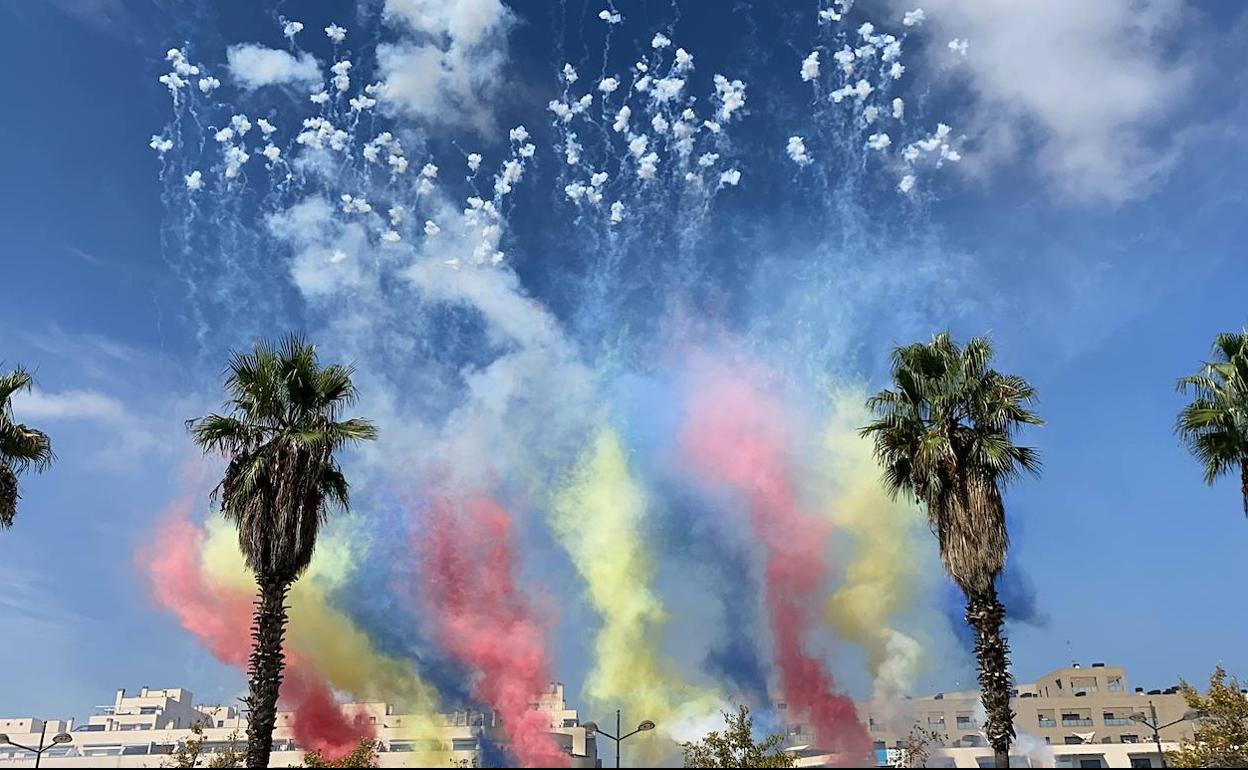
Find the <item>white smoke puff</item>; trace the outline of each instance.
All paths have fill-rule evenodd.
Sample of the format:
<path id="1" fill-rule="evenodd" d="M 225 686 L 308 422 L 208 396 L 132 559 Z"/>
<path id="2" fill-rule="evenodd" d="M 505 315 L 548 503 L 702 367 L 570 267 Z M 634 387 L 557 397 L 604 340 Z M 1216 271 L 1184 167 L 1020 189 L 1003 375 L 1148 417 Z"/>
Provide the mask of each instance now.
<path id="1" fill-rule="evenodd" d="M 594 187 L 600 187 L 605 184 L 609 177 L 608 172 L 596 172 L 591 177 L 590 184 Z"/>
<path id="2" fill-rule="evenodd" d="M 871 45 L 866 45 L 855 49 L 855 56 L 860 59 L 864 59 L 873 57 L 877 51 L 876 47 Z"/>
<path id="3" fill-rule="evenodd" d="M 566 140 L 565 149 L 565 160 L 568 165 L 576 165 L 579 161 L 581 152 L 583 148 L 576 140 L 575 134 L 570 134 Z"/>
<path id="4" fill-rule="evenodd" d="M 667 121 L 662 114 L 656 114 L 651 121 L 651 125 L 654 131 L 659 134 L 665 133 L 669 126 Z"/>
<path id="5" fill-rule="evenodd" d="M 922 23 L 926 19 L 926 14 L 922 8 L 916 8 L 913 10 L 905 12 L 903 19 L 903 25 L 910 27 L 916 26 Z"/>
<path id="6" fill-rule="evenodd" d="M 167 73 L 158 78 L 159 82 L 166 85 L 170 92 L 176 97 L 181 88 L 185 87 L 187 84 L 185 80 L 175 73 Z"/>
<path id="7" fill-rule="evenodd" d="M 520 157 L 525 158 L 530 158 L 534 156 L 536 148 L 534 144 L 529 143 L 520 147 L 517 152 Z"/>
<path id="8" fill-rule="evenodd" d="M 603 78 L 599 83 L 598 89 L 605 94 L 610 94 L 617 90 L 620 84 L 619 80 L 613 77 Z"/>
<path id="9" fill-rule="evenodd" d="M 898 185 L 898 190 L 903 193 L 908 193 L 913 189 L 916 180 L 915 176 L 911 174 L 903 176 Z"/>
<path id="10" fill-rule="evenodd" d="M 811 159 L 807 152 L 803 138 L 799 136 L 791 136 L 788 140 L 786 148 L 786 152 L 791 159 L 800 166 L 804 166 L 810 163 Z"/>
<path id="11" fill-rule="evenodd" d="M 566 123 L 571 121 L 574 115 L 572 109 L 565 103 L 559 100 L 551 100 L 548 105 L 548 109 L 554 113 L 562 122 Z"/>
<path id="12" fill-rule="evenodd" d="M 876 674 L 873 690 L 874 700 L 884 702 L 896 702 L 912 694 L 922 666 L 924 657 L 924 647 L 915 639 L 894 629 L 886 629 L 885 654 Z"/>
<path id="13" fill-rule="evenodd" d="M 638 135 L 630 139 L 628 146 L 629 150 L 635 157 L 639 158 L 645 153 L 648 146 L 648 137 L 645 135 Z"/>
<path id="14" fill-rule="evenodd" d="M 360 112 L 374 107 L 377 103 L 375 99 L 365 96 L 359 96 L 349 99 L 349 106 L 354 111 Z"/>
<path id="15" fill-rule="evenodd" d="M 234 130 L 229 127 L 225 127 L 214 133 L 214 139 L 219 143 L 226 143 L 231 141 L 234 137 Z"/>
<path id="16" fill-rule="evenodd" d="M 902 156 L 905 161 L 912 164 L 918 158 L 920 153 L 918 147 L 914 144 L 910 144 L 902 151 Z"/>
<path id="17" fill-rule="evenodd" d="M 565 195 L 574 202 L 579 201 L 583 196 L 587 188 L 583 185 L 579 183 L 570 183 L 564 187 Z"/>
<path id="18" fill-rule="evenodd" d="M 731 169 L 722 173 L 720 179 L 721 185 L 737 186 L 739 184 L 741 177 L 740 171 L 736 169 Z"/>
<path id="19" fill-rule="evenodd" d="M 874 89 L 866 79 L 860 79 L 857 83 L 854 89 L 854 92 L 860 100 L 867 98 L 874 90 Z"/>
<path id="20" fill-rule="evenodd" d="M 268 137 L 276 131 L 276 127 L 272 125 L 269 121 L 263 118 L 259 118 L 256 123 L 261 131 L 263 136 Z"/>
<path id="21" fill-rule="evenodd" d="M 610 208 L 610 222 L 613 224 L 617 224 L 623 221 L 625 208 L 623 203 L 620 201 L 615 201 Z"/>
<path id="22" fill-rule="evenodd" d="M 336 24 L 332 23 L 324 29 L 326 35 L 333 43 L 342 43 L 345 39 L 347 31 L 346 29 Z"/>
<path id="23" fill-rule="evenodd" d="M 636 91 L 643 93 L 649 90 L 652 79 L 648 74 L 647 76 L 643 77 L 636 82 L 634 86 Z"/>
<path id="24" fill-rule="evenodd" d="M 421 174 L 423 177 L 431 179 L 437 178 L 439 169 L 434 163 L 427 163 L 422 169 Z"/>
<path id="25" fill-rule="evenodd" d="M 203 184 L 201 171 L 194 170 L 189 175 L 184 176 L 185 184 L 188 190 L 195 191 L 201 189 Z"/>
<path id="26" fill-rule="evenodd" d="M 698 165 L 704 168 L 707 168 L 714 165 L 715 162 L 719 159 L 719 155 L 715 153 L 706 153 L 698 158 Z"/>
<path id="27" fill-rule="evenodd" d="M 966 56 L 969 46 L 968 41 L 956 38 L 947 43 L 949 50 L 961 56 Z"/>
<path id="28" fill-rule="evenodd" d="M 728 122 L 733 114 L 744 107 L 746 99 L 745 92 L 745 84 L 740 80 L 729 81 L 726 77 L 716 74 L 713 79 L 719 101 L 721 106 L 718 112 L 718 117 L 721 122 Z"/>
<path id="29" fill-rule="evenodd" d="M 627 130 L 631 114 L 631 110 L 627 105 L 623 105 L 617 113 L 614 121 L 612 127 L 615 132 L 621 133 Z"/>
<path id="30" fill-rule="evenodd" d="M 298 21 L 285 21 L 283 28 L 283 35 L 287 38 L 293 40 L 294 36 L 296 35 L 304 29 L 304 25 Z"/>
<path id="31" fill-rule="evenodd" d="M 653 179 L 657 172 L 657 167 L 659 159 L 657 153 L 651 152 L 640 159 L 637 175 L 641 180 L 649 180 Z"/>
<path id="32" fill-rule="evenodd" d="M 887 133 L 876 133 L 868 137 L 867 143 L 867 147 L 873 150 L 882 151 L 888 148 L 891 144 L 891 139 Z"/>
<path id="33" fill-rule="evenodd" d="M 649 66 L 643 61 L 637 61 L 634 65 L 635 69 L 639 72 L 643 74 L 649 72 Z"/>
<path id="34" fill-rule="evenodd" d="M 509 132 L 509 138 L 511 142 L 520 143 L 527 141 L 530 135 L 525 126 L 521 125 L 512 128 Z"/>
<path id="35" fill-rule="evenodd" d="M 369 144 L 364 146 L 362 150 L 362 154 L 366 161 L 370 163 L 376 163 L 379 159 L 379 149 L 374 145 Z"/>
<path id="36" fill-rule="evenodd" d="M 704 128 L 706 128 L 714 134 L 719 134 L 721 130 L 720 124 L 714 121 L 708 120 L 703 122 Z"/>
<path id="37" fill-rule="evenodd" d="M 874 25 L 869 22 L 864 22 L 858 29 L 857 31 L 860 36 L 865 39 L 870 39 L 874 32 Z"/>
<path id="38" fill-rule="evenodd" d="M 328 102 L 329 98 L 329 94 L 323 90 L 310 94 L 309 98 L 311 102 L 318 105 L 322 105 Z"/>
<path id="39" fill-rule="evenodd" d="M 905 105 L 904 101 L 899 97 L 892 100 L 892 115 L 895 119 L 900 120 L 904 117 Z"/>
<path id="40" fill-rule="evenodd" d="M 843 16 L 832 9 L 828 8 L 829 9 L 821 9 L 818 14 L 818 16 L 820 23 L 826 23 L 840 21 Z"/>
<path id="41" fill-rule="evenodd" d="M 393 154 L 388 155 L 388 163 L 394 173 L 399 174 L 405 174 L 409 165 L 408 159 L 404 156 Z"/>
<path id="42" fill-rule="evenodd" d="M 800 71 L 801 77 L 804 82 L 808 82 L 817 78 L 820 72 L 819 51 L 813 51 L 803 60 Z"/>
<path id="43" fill-rule="evenodd" d="M 891 77 L 895 80 L 900 79 L 905 71 L 905 66 L 898 62 L 892 64 L 890 72 Z"/>
<path id="44" fill-rule="evenodd" d="M 873 124 L 878 117 L 879 109 L 874 105 L 868 105 L 864 110 L 864 118 L 867 124 Z"/>
<path id="45" fill-rule="evenodd" d="M 427 220 L 424 224 L 424 231 L 427 236 L 436 236 L 440 231 L 439 226 L 431 220 Z"/>
<path id="46" fill-rule="evenodd" d="M 227 48 L 227 68 L 232 78 L 244 89 L 251 90 L 267 86 L 299 83 L 312 84 L 320 81 L 321 75 L 317 62 L 311 54 L 303 52 L 297 57 L 286 51 L 268 48 L 257 44 L 240 44 Z"/>
<path id="47" fill-rule="evenodd" d="M 495 191 L 497 195 L 505 195 L 511 193 L 515 184 L 522 178 L 523 172 L 523 165 L 518 161 L 513 159 L 506 162 L 503 167 L 502 173 L 497 176 L 495 182 Z"/>
<path id="48" fill-rule="evenodd" d="M 237 133 L 239 137 L 245 136 L 250 131 L 252 124 L 246 115 L 234 115 L 231 119 L 231 125 Z"/>
<path id="49" fill-rule="evenodd" d="M 173 148 L 174 144 L 172 140 L 158 135 L 153 135 L 149 144 L 150 147 L 162 155 Z"/>
<path id="50" fill-rule="evenodd" d="M 352 67 L 352 63 L 348 60 L 341 60 L 333 64 L 330 69 L 334 74 L 333 83 L 339 92 L 344 92 L 348 90 L 350 86 L 350 82 L 349 73 Z"/>
<path id="51" fill-rule="evenodd" d="M 884 46 L 881 57 L 884 62 L 891 62 L 900 58 L 902 51 L 900 41 L 892 40 Z"/>
<path id="52" fill-rule="evenodd" d="M 656 50 L 665 48 L 671 45 L 671 41 L 668 37 L 661 33 L 656 33 L 652 39 L 651 44 L 652 48 L 656 49 Z"/>
<path id="53" fill-rule="evenodd" d="M 833 54 L 833 59 L 839 63 L 844 73 L 848 74 L 852 74 L 854 70 L 855 52 L 847 46 L 845 47 Z"/>
<path id="54" fill-rule="evenodd" d="M 435 189 L 433 183 L 427 178 L 421 178 L 417 186 L 417 195 L 424 197 L 428 197 L 432 195 Z"/>
<path id="55" fill-rule="evenodd" d="M 398 226 L 403 220 L 406 211 L 404 207 L 400 205 L 394 205 L 387 211 L 391 224 L 394 226 Z"/>
<path id="56" fill-rule="evenodd" d="M 269 144 L 262 150 L 262 155 L 271 163 L 275 163 L 280 159 L 281 150 L 274 145 Z"/>
<path id="57" fill-rule="evenodd" d="M 470 171 L 474 173 L 479 169 L 483 159 L 481 155 L 477 153 L 470 153 L 467 157 L 467 164 Z"/>
<path id="58" fill-rule="evenodd" d="M 621 23 L 623 19 L 622 15 L 617 12 L 613 12 L 605 9 L 598 14 L 598 18 L 612 25 Z"/>
<path id="59" fill-rule="evenodd" d="M 573 113 L 579 113 L 585 111 L 590 105 L 591 107 L 594 98 L 592 94 L 585 94 L 576 102 L 572 106 Z"/>
<path id="60" fill-rule="evenodd" d="M 957 162 L 961 160 L 961 156 L 959 152 L 950 148 L 947 144 L 941 146 L 941 156 L 942 160 L 946 160 L 952 162 Z"/>
<path id="61" fill-rule="evenodd" d="M 565 63 L 561 71 L 562 77 L 567 84 L 573 84 L 578 80 L 579 76 L 576 69 L 569 63 Z"/>
<path id="62" fill-rule="evenodd" d="M 221 81 L 214 77 L 209 76 L 201 78 L 198 82 L 198 86 L 200 91 L 205 94 L 209 94 L 216 89 L 220 87 Z"/>
<path id="63" fill-rule="evenodd" d="M 336 250 L 329 256 L 329 262 L 332 264 L 338 264 L 346 260 L 347 256 L 345 252 L 341 250 Z"/>
<path id="64" fill-rule="evenodd" d="M 243 165 L 250 159 L 250 155 L 241 148 L 235 145 L 230 145 L 226 147 L 224 155 L 226 164 L 225 175 L 226 179 L 233 179 L 237 177 Z"/>

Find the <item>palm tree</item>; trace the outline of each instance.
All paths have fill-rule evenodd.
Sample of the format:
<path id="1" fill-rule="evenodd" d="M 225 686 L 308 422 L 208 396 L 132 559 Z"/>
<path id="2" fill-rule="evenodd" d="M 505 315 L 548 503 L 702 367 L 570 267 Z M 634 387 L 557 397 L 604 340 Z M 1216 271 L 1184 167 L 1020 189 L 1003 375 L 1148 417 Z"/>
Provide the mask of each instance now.
<path id="1" fill-rule="evenodd" d="M 17 476 L 29 468 L 39 472 L 47 469 L 55 459 L 49 438 L 47 434 L 14 421 L 11 402 L 12 395 L 22 391 L 29 391 L 33 386 L 33 377 L 20 367 L 6 374 L 0 374 L 0 530 L 8 530 L 15 520 L 17 503 L 20 498 Z"/>
<path id="2" fill-rule="evenodd" d="M 1180 393 L 1193 393 L 1194 399 L 1181 410 L 1175 429 L 1190 451 L 1204 466 L 1206 484 L 1212 484 L 1219 476 L 1240 470 L 1244 512 L 1248 517 L 1248 332 L 1218 334 L 1213 345 L 1214 361 L 1205 364 L 1201 373 L 1180 379 L 1177 386 Z"/>
<path id="3" fill-rule="evenodd" d="M 315 347 L 294 334 L 277 344 L 256 343 L 251 353 L 232 353 L 226 380 L 228 415 L 213 414 L 187 424 L 197 444 L 207 453 L 219 453 L 230 459 L 223 478 L 214 492 L 225 516 L 237 526 L 241 551 L 258 584 L 258 595 L 252 628 L 253 642 L 249 671 L 247 767 L 268 767 L 284 665 L 282 646 L 287 617 L 285 600 L 291 585 L 311 563 L 319 528 L 332 507 L 348 508 L 348 483 L 334 456 L 345 444 L 375 439 L 378 431 L 370 421 L 358 418 L 340 420 L 342 412 L 356 401 L 357 391 L 352 382 L 353 368 L 336 365 L 319 367 Z"/>
<path id="4" fill-rule="evenodd" d="M 1019 376 L 1001 374 L 990 367 L 994 350 L 985 338 L 974 338 L 962 349 L 946 332 L 935 335 L 929 344 L 918 343 L 895 349 L 892 356 L 892 389 L 885 389 L 867 401 L 877 419 L 861 430 L 863 437 L 873 437 L 875 454 L 883 469 L 885 486 L 894 497 L 903 493 L 926 506 L 930 525 L 937 538 L 944 568 L 966 596 L 966 621 L 975 631 L 980 688 L 987 717 L 985 730 L 998 767 L 1007 767 L 1009 747 L 1015 735 L 1012 722 L 1008 645 L 1001 632 L 1006 612 L 997 595 L 995 583 L 1005 564 L 1009 544 L 1001 488 L 1025 470 L 1037 474 L 1041 463 L 1034 449 L 1014 445 L 1013 436 L 1021 425 L 1039 425 L 1043 422 L 1028 408 L 1035 398 L 1034 388 Z"/>

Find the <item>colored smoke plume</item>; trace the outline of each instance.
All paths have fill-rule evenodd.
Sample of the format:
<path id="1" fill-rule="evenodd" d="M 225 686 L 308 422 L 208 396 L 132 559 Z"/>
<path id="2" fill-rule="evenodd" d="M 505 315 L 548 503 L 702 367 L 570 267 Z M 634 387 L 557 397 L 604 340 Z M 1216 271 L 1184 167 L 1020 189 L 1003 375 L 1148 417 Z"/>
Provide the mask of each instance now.
<path id="1" fill-rule="evenodd" d="M 166 510 L 153 545 L 135 553 L 139 568 L 147 570 L 154 599 L 178 618 L 180 624 L 199 639 L 219 661 L 246 671 L 251 649 L 251 593 L 240 580 L 219 584 L 204 570 L 205 536 L 188 518 L 194 497 L 188 494 Z M 292 729 L 300 746 L 306 749 L 321 749 L 328 759 L 337 759 L 349 752 L 362 736 L 372 734 L 368 725 L 356 726 L 342 714 L 329 687 L 319 675 L 288 649 L 288 663 L 281 693 L 282 702 L 294 712 Z"/>
<path id="2" fill-rule="evenodd" d="M 805 715 L 814 728 L 819 745 L 839 755 L 841 762 L 853 765 L 869 756 L 871 742 L 850 698 L 836 691 L 838 686 L 824 664 L 806 652 L 807 641 L 817 627 L 818 599 L 828 572 L 825 553 L 830 527 L 799 512 L 786 455 L 790 435 L 780 403 L 757 386 L 758 372 L 714 362 L 695 378 L 689 412 L 680 434 L 681 445 L 694 470 L 709 484 L 728 486 L 743 495 L 748 505 L 753 532 L 764 550 L 767 604 L 781 688 L 791 710 Z"/>
<path id="3" fill-rule="evenodd" d="M 529 708 L 535 695 L 545 691 L 550 681 L 550 664 L 545 647 L 546 625 L 538 620 L 515 582 L 516 559 L 512 539 L 512 517 L 495 500 L 479 495 L 456 501 L 437 496 L 428 507 L 425 536 L 416 545 L 422 550 L 421 573 L 426 595 L 442 646 L 476 673 L 473 694 L 498 712 L 509 740 L 509 752 L 525 767 L 567 767 L 570 761 L 549 734 L 551 727 L 547 713 Z"/>
<path id="4" fill-rule="evenodd" d="M 699 715 L 718 715 L 719 701 L 710 694 L 688 684 L 658 650 L 667 618 L 663 603 L 654 586 L 656 568 L 653 553 L 644 536 L 643 526 L 648 504 L 645 492 L 632 475 L 621 439 L 612 427 L 602 427 L 554 499 L 549 522 L 585 583 L 588 599 L 602 622 L 594 638 L 594 662 L 585 684 L 586 695 L 599 709 L 622 708 L 625 714 L 653 719 L 664 733 L 672 736 L 677 720 Z M 644 755 L 653 761 L 656 750 Z M 642 749 L 656 749 L 650 741 Z"/>
<path id="5" fill-rule="evenodd" d="M 827 509 L 838 530 L 853 537 L 853 548 L 844 581 L 826 603 L 827 617 L 842 638 L 855 642 L 866 650 L 875 699 L 890 700 L 912 694 L 923 664 L 923 645 L 895 627 L 897 618 L 913 606 L 921 576 L 919 555 L 928 544 L 922 530 L 925 519 L 920 509 L 903 499 L 892 500 L 882 485 L 880 469 L 873 456 L 870 440 L 860 437 L 857 430 L 869 420 L 865 405 L 866 393 L 850 390 L 833 394 L 833 418 L 826 432 L 827 468 L 835 489 Z"/>

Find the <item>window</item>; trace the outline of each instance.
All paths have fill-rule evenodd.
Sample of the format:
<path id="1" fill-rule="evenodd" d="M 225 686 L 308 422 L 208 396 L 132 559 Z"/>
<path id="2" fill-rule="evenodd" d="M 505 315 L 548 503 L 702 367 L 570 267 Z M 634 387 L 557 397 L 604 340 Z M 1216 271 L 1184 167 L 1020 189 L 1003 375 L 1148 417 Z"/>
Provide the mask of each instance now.
<path id="1" fill-rule="evenodd" d="M 802 724 L 790 724 L 788 727 L 788 734 L 792 736 L 796 736 L 802 733 Z"/>
<path id="2" fill-rule="evenodd" d="M 1078 767 L 1082 768 L 1098 768 L 1105 767 L 1100 757 L 1094 757 L 1092 758 L 1080 758 Z"/>
<path id="3" fill-rule="evenodd" d="M 159 709 L 157 706 L 142 706 L 139 711 L 140 715 L 153 715 L 158 713 Z"/>
<path id="4" fill-rule="evenodd" d="M 1134 734 L 1124 734 L 1120 736 L 1121 743 L 1128 744 L 1134 744 L 1139 742 L 1139 736 Z"/>
<path id="5" fill-rule="evenodd" d="M 452 738 L 452 751 L 475 751 L 477 748 L 477 740 L 474 738 Z"/>
<path id="6" fill-rule="evenodd" d="M 1132 768 L 1152 768 L 1152 757 L 1131 757 L 1130 760 Z"/>
<path id="7" fill-rule="evenodd" d="M 218 728 L 223 728 L 224 726 L 224 720 L 218 720 L 216 724 L 217 729 Z"/>
<path id="8" fill-rule="evenodd" d="M 787 710 L 788 706 L 787 707 L 787 703 L 778 703 L 776 706 L 777 710 Z"/>
<path id="9" fill-rule="evenodd" d="M 1107 691 L 1114 692 L 1121 692 L 1124 688 L 1122 678 L 1118 676 L 1113 676 L 1108 678 L 1106 687 Z"/>
<path id="10" fill-rule="evenodd" d="M 1080 745 L 1084 743 L 1083 739 L 1077 736 L 1065 736 L 1064 741 L 1065 745 Z"/>
<path id="11" fill-rule="evenodd" d="M 874 717 L 869 717 L 869 731 L 878 731 L 882 730 L 882 726 L 878 723 Z"/>

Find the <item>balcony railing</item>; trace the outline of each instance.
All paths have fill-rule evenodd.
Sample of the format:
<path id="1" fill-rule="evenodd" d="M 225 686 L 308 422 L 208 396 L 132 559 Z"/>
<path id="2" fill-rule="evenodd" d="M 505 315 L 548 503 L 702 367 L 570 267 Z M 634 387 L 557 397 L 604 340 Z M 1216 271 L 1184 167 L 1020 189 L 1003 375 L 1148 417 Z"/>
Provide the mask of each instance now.
<path id="1" fill-rule="evenodd" d="M 1041 717 L 1039 720 L 1039 727 L 1044 728 L 1053 728 L 1057 726 L 1057 724 L 1054 720 Z"/>
<path id="2" fill-rule="evenodd" d="M 1104 722 L 1106 726 L 1129 726 L 1135 723 L 1129 718 L 1105 718 Z"/>
<path id="3" fill-rule="evenodd" d="M 1090 719 L 1072 719 L 1062 718 L 1062 726 L 1067 727 L 1089 727 L 1093 726 L 1093 721 Z"/>

